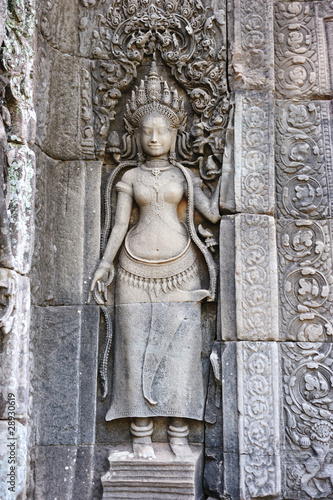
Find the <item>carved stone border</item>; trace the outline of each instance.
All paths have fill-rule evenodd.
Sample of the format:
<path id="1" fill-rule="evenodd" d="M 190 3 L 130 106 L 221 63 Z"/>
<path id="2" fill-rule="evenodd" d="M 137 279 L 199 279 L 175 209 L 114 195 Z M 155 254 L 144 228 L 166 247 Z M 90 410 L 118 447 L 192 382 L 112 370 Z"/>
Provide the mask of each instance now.
<path id="1" fill-rule="evenodd" d="M 274 89 L 274 52 L 273 29 L 273 1 L 269 0 L 234 0 L 234 39 L 231 51 L 232 55 L 232 63 L 234 74 L 234 87 L 237 89 Z"/>
<path id="2" fill-rule="evenodd" d="M 277 342 L 238 342 L 237 347 L 239 434 L 240 474 L 240 500 L 246 500 L 256 498 L 265 498 L 279 495 L 281 484 L 280 454 L 279 450 L 280 438 L 279 386 L 277 374 L 278 370 L 278 353 Z"/>
<path id="3" fill-rule="evenodd" d="M 273 217 L 258 215 L 237 215 L 235 219 L 236 275 L 236 314 L 237 336 L 238 340 L 278 340 L 279 336 L 278 321 L 278 290 L 275 225 Z"/>
<path id="4" fill-rule="evenodd" d="M 272 93 L 264 91 L 236 91 L 235 101 L 236 105 L 235 114 L 235 141 L 234 148 L 235 190 L 236 212 L 273 214 L 275 205 L 275 180 L 274 157 L 274 101 Z"/>

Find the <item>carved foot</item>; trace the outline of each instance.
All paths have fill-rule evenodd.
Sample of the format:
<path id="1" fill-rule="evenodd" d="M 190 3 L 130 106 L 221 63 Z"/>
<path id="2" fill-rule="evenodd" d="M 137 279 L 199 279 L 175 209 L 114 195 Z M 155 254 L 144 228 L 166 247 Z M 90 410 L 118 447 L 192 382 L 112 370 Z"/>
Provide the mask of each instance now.
<path id="1" fill-rule="evenodd" d="M 136 458 L 146 459 L 151 460 L 156 458 L 152 444 L 151 436 L 153 431 L 153 423 L 151 420 L 144 418 L 136 418 L 134 422 L 131 423 L 130 431 L 132 435 L 133 455 Z"/>
<path id="2" fill-rule="evenodd" d="M 190 447 L 189 448 L 187 437 L 189 433 L 189 429 L 182 419 L 174 418 L 172 423 L 169 427 L 168 431 L 170 448 L 179 460 L 186 459 L 193 457 L 193 454 Z"/>
<path id="3" fill-rule="evenodd" d="M 152 444 L 151 439 L 150 440 L 150 444 L 148 441 L 147 443 L 139 442 L 141 438 L 135 439 L 137 438 L 133 438 L 132 444 L 133 448 L 133 455 L 135 458 L 146 459 L 151 460 L 156 458 Z"/>
<path id="4" fill-rule="evenodd" d="M 175 455 L 177 459 L 181 460 L 185 460 L 191 458 L 193 458 L 193 454 L 191 449 L 188 443 L 186 438 L 171 438 L 169 442 L 170 447 L 172 451 Z M 179 441 L 184 440 L 181 442 Z"/>

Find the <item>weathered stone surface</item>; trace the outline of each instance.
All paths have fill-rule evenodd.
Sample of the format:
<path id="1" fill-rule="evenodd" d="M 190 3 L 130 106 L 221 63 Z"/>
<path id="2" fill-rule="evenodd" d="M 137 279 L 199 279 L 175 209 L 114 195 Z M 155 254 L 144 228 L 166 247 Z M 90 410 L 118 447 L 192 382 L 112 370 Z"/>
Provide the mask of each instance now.
<path id="1" fill-rule="evenodd" d="M 9 435 L 8 428 L 8 422 L 5 420 L 0 420 L 0 496 L 1 500 L 15 500 L 19 498 L 25 498 L 26 488 L 27 460 L 27 426 L 21 424 L 17 419 L 15 422 L 15 428 L 14 437 Z"/>
<path id="2" fill-rule="evenodd" d="M 9 167 L 8 172 L 10 188 L 10 204 L 9 202 L 11 242 L 14 259 L 14 269 L 21 273 L 26 273 L 30 270 L 34 239 L 34 207 L 35 185 L 35 153 L 27 146 L 9 144 L 9 150 L 7 155 Z"/>
<path id="3" fill-rule="evenodd" d="M 38 10 L 38 14 L 37 18 L 39 31 L 47 42 L 53 47 L 59 51 L 68 54 L 78 54 L 79 28 L 79 8 L 80 0 L 55 0 L 51 2 L 42 1 Z M 91 0 L 81 0 L 81 3 L 92 3 Z"/>
<path id="4" fill-rule="evenodd" d="M 235 0 L 233 3 L 233 8 L 231 16 L 232 20 L 229 24 L 231 28 L 231 35 L 229 39 L 230 47 L 232 73 L 233 77 L 231 81 L 234 89 L 274 89 L 274 56 L 273 27 L 273 3 L 268 0 L 245 2 L 241 0 Z"/>
<path id="5" fill-rule="evenodd" d="M 38 151 L 38 170 L 36 208 L 36 217 L 37 235 L 33 261 L 34 269 L 33 294 L 35 303 L 40 304 L 64 305 L 86 303 L 88 299 L 91 278 L 99 258 L 100 240 L 100 163 L 77 161 L 61 163 L 51 159 L 42 153 Z"/>
<path id="6" fill-rule="evenodd" d="M 221 493 L 223 490 L 223 463 L 224 465 L 223 449 L 215 447 L 211 448 L 205 443 L 205 451 L 204 474 L 204 481 L 203 485 L 206 494 L 214 495 L 214 498 L 222 498 Z"/>
<path id="7" fill-rule="evenodd" d="M 93 59 L 97 59 L 101 57 L 101 53 L 95 48 L 97 38 L 99 38 L 97 34 L 100 23 L 105 15 L 106 7 L 108 7 L 103 0 L 79 0 L 79 12 L 77 21 L 79 30 L 79 52 L 81 56 Z M 104 35 L 107 41 L 108 34 L 106 31 Z M 135 8 L 135 4 L 132 4 L 132 9 Z M 123 3 L 121 7 L 126 7 Z M 115 19 L 116 23 L 117 19 Z"/>
<path id="8" fill-rule="evenodd" d="M 278 289 L 276 243 L 275 224 L 273 217 L 258 215 L 236 215 L 235 220 L 236 277 L 236 314 L 237 336 L 238 340 L 275 340 L 279 339 L 278 322 Z"/>
<path id="9" fill-rule="evenodd" d="M 331 250 L 332 240 L 332 220 L 284 220 L 280 219 L 277 224 L 278 234 L 277 240 L 279 264 L 280 299 L 281 309 L 281 337 L 286 340 L 293 340 L 301 342 L 332 342 L 333 329 L 332 318 L 333 283 Z"/>
<path id="10" fill-rule="evenodd" d="M 239 432 L 240 476 L 240 500 L 246 500 L 257 498 L 266 498 L 278 496 L 281 491 L 280 440 L 280 414 L 278 352 L 277 342 L 237 342 L 237 353 Z"/>
<path id="11" fill-rule="evenodd" d="M 92 124 L 89 118 L 89 110 L 92 106 L 92 97 L 90 87 L 90 70 L 89 61 L 67 54 L 63 54 L 49 46 L 46 42 L 40 41 L 37 65 L 38 74 L 42 76 L 38 79 L 36 109 L 39 117 L 37 129 L 37 143 L 45 153 L 54 158 L 65 160 L 90 158 L 94 158 L 92 131 L 88 126 Z"/>
<path id="12" fill-rule="evenodd" d="M 94 456 L 95 452 L 93 446 L 37 446 L 35 450 L 35 491 L 34 496 L 35 500 L 55 500 L 53 499 L 70 500 L 79 499 L 92 500 L 97 497 L 93 496 L 94 485 Z"/>
<path id="13" fill-rule="evenodd" d="M 36 308 L 36 319 L 37 329 L 35 347 L 35 406 L 37 430 L 36 442 L 40 445 L 51 445 L 93 444 L 95 439 L 96 392 L 97 378 L 97 353 L 99 314 L 98 308 L 91 306 L 58 307 Z"/>
<path id="14" fill-rule="evenodd" d="M 332 95 L 332 84 L 330 80 L 331 71 L 329 65 L 329 56 L 327 41 L 326 22 L 332 15 L 333 9 L 331 3 L 326 1 L 318 3 L 314 2 L 276 2 L 275 7 L 275 56 L 276 88 L 279 96 L 283 98 L 300 99 Z"/>
<path id="15" fill-rule="evenodd" d="M 15 416 L 25 421 L 28 417 L 29 397 L 29 338 L 30 316 L 30 286 L 29 279 L 7 269 L 0 269 L 1 310 L 0 321 L 0 419 L 7 419 L 8 399 L 15 399 Z M 8 398 L 9 393 L 13 395 L 12 398 Z"/>
<path id="16" fill-rule="evenodd" d="M 14 143 L 22 144 L 27 143 L 32 144 L 35 139 L 36 117 L 34 106 L 34 80 L 33 76 L 34 66 L 34 52 L 35 40 L 34 36 L 35 26 L 35 0 L 30 0 L 23 2 L 17 0 L 12 2 L 2 2 L 4 26 L 5 27 L 1 58 L 2 67 L 4 71 L 2 73 L 7 81 L 8 87 L 6 98 L 6 103 L 10 116 L 10 122 L 8 139 Z"/>
<path id="17" fill-rule="evenodd" d="M 13 269 L 17 272 L 0 269 L 1 293 L 0 338 L 0 451 L 1 458 L 0 497 L 5 500 L 15 500 L 19 498 L 26 498 L 29 469 L 28 439 L 31 431 L 30 412 L 29 334 L 30 324 L 30 284 L 28 279 L 20 276 L 29 272 L 30 268 L 34 237 L 34 212 L 35 155 L 30 148 L 35 139 L 36 117 L 34 107 L 34 60 L 35 0 L 0 1 L 0 38 L 1 48 L 0 61 L 1 65 L 0 78 L 0 133 L 1 203 L 3 212 L 0 220 L 1 240 L 1 265 Z M 8 473 L 13 472 L 9 467 L 15 467 L 14 471 L 14 491 L 7 489 L 13 485 L 7 483 Z M 12 440 L 8 442 L 4 434 L 6 426 Z M 15 421 L 15 428 L 8 426 Z M 14 463 L 11 459 L 14 452 L 15 458 Z"/>
<path id="18" fill-rule="evenodd" d="M 284 408 L 283 421 L 285 433 L 284 446 L 284 483 L 283 498 L 301 499 L 306 498 L 327 499 L 332 498 L 333 492 L 332 478 L 333 472 L 333 466 L 331 461 L 332 451 L 332 410 L 333 400 L 332 379 L 333 373 L 332 368 L 333 360 L 331 343 L 307 341 L 301 342 L 293 342 L 281 343 L 280 350 L 281 359 L 284 401 Z"/>
<path id="19" fill-rule="evenodd" d="M 235 198 L 236 212 L 245 213 L 273 214 L 275 207 L 275 179 L 274 156 L 274 111 L 273 96 L 271 92 L 263 91 L 235 91 L 235 119 L 234 159 L 235 181 Z"/>
<path id="20" fill-rule="evenodd" d="M 276 165 L 277 187 L 277 200 L 278 216 L 288 218 L 311 219 L 332 218 L 333 175 L 332 154 L 332 107 L 329 101 L 302 101 L 298 102 L 284 101 L 277 101 L 276 118 Z"/>

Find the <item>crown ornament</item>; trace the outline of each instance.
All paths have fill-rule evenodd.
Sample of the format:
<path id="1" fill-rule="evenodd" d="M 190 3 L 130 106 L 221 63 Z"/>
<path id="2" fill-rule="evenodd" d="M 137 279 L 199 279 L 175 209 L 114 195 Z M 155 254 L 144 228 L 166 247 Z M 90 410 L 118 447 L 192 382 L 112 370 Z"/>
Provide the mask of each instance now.
<path id="1" fill-rule="evenodd" d="M 133 90 L 130 101 L 126 106 L 126 118 L 131 125 L 137 127 L 143 117 L 152 114 L 158 114 L 166 117 L 170 123 L 172 127 L 178 128 L 186 116 L 184 102 L 179 96 L 176 89 L 170 89 L 166 81 L 163 81 L 163 78 L 159 76 L 155 59 L 154 57 L 149 73 L 149 77 L 145 76 L 145 80 L 141 80 L 140 85 Z"/>

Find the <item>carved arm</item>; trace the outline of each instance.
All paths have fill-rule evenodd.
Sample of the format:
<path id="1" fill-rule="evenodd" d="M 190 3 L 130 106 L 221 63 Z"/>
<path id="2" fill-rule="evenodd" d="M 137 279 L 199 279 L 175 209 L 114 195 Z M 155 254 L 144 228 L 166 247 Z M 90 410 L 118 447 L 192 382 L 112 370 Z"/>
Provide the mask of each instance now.
<path id="1" fill-rule="evenodd" d="M 129 224 L 132 206 L 132 196 L 125 192 L 120 191 L 118 194 L 115 219 L 115 223 L 112 230 L 102 259 L 96 271 L 90 289 L 92 293 L 97 283 L 100 292 L 104 292 L 104 283 L 108 280 L 110 269 L 112 273 L 112 267 L 114 259 L 118 252 L 123 242 L 127 232 Z"/>
<path id="2" fill-rule="evenodd" d="M 193 176 L 194 196 L 194 204 L 196 209 L 208 220 L 213 223 L 217 223 L 221 217 L 219 211 L 219 199 L 221 178 L 220 178 L 215 190 L 211 198 L 210 198 L 202 191 L 201 186 L 201 179 Z"/>

